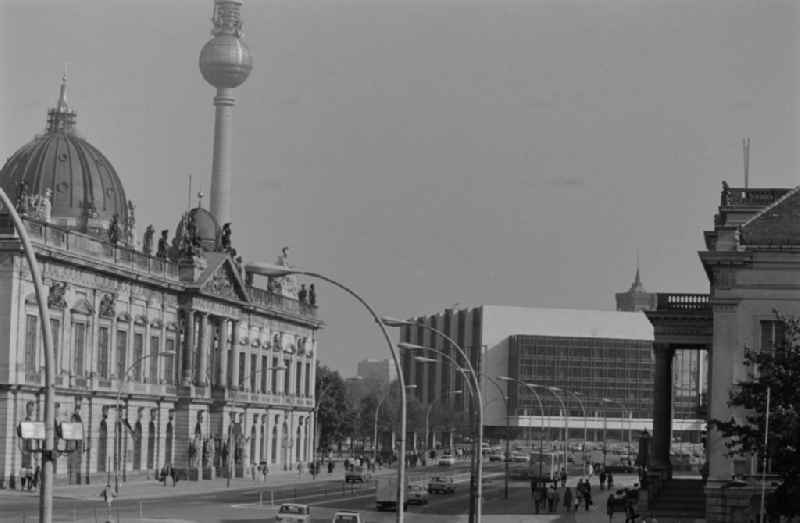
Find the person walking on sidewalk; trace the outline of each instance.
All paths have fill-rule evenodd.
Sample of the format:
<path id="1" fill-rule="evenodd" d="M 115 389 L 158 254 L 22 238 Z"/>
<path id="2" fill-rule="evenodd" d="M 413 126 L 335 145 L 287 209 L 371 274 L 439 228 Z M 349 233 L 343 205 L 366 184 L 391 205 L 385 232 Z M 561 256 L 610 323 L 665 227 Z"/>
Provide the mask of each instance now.
<path id="1" fill-rule="evenodd" d="M 106 521 L 109 522 L 111 521 L 111 510 L 112 502 L 115 496 L 115 495 L 110 484 L 108 482 L 101 492 L 100 496 L 104 501 L 106 505 L 106 509 L 107 515 Z"/>
<path id="2" fill-rule="evenodd" d="M 569 513 L 572 511 L 573 497 L 572 489 L 570 487 L 566 487 L 563 498 L 563 503 L 565 510 L 565 512 Z"/>

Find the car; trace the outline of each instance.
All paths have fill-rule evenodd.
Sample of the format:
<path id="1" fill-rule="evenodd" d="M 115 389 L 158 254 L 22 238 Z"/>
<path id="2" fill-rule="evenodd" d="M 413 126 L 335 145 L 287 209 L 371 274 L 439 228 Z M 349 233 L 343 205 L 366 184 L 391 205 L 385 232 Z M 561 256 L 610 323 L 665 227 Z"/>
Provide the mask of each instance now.
<path id="1" fill-rule="evenodd" d="M 407 500 L 409 504 L 428 504 L 428 491 L 423 484 L 417 483 L 408 484 Z"/>
<path id="2" fill-rule="evenodd" d="M 510 457 L 506 459 L 508 460 L 507 461 L 514 463 L 523 463 L 528 462 L 529 458 L 524 454 L 520 453 L 511 453 Z"/>
<path id="3" fill-rule="evenodd" d="M 431 479 L 428 484 L 428 491 L 431 493 L 455 493 L 455 484 L 453 478 L 447 477 L 438 476 Z"/>
<path id="4" fill-rule="evenodd" d="M 500 453 L 494 453 L 489 455 L 489 461 L 492 462 L 502 462 L 503 460 L 503 455 Z"/>
<path id="5" fill-rule="evenodd" d="M 308 505 L 292 503 L 286 503 L 281 505 L 275 517 L 275 523 L 311 523 L 310 507 Z"/>
<path id="6" fill-rule="evenodd" d="M 331 523 L 362 523 L 359 512 L 345 511 L 339 511 L 334 514 L 332 518 Z"/>
<path id="7" fill-rule="evenodd" d="M 366 480 L 369 480 L 371 476 L 365 467 L 355 466 L 348 470 L 345 474 L 345 482 L 347 483 L 358 482 L 362 483 Z"/>
<path id="8" fill-rule="evenodd" d="M 438 463 L 438 465 L 443 466 L 451 466 L 455 465 L 456 459 L 455 461 L 455 457 L 450 454 L 444 454 L 439 458 Z"/>

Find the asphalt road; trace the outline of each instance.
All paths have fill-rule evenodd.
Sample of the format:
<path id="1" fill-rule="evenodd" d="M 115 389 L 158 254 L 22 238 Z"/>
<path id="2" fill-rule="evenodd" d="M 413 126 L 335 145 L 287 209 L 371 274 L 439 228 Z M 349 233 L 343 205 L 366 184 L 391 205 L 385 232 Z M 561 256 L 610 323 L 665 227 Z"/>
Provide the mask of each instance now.
<path id="1" fill-rule="evenodd" d="M 240 490 L 222 490 L 204 494 L 181 493 L 172 497 L 135 500 L 117 499 L 112 505 L 112 520 L 137 517 L 185 519 L 202 523 L 209 522 L 240 523 L 271 520 L 277 508 L 270 505 L 271 501 L 278 505 L 281 501 L 294 501 L 311 504 L 314 521 L 329 521 L 332 514 L 338 509 L 352 509 L 367 512 L 374 511 L 374 486 L 370 484 L 345 484 L 339 474 L 334 480 L 270 488 L 257 487 Z M 94 501 L 54 498 L 54 521 L 66 522 L 81 521 L 85 522 L 106 521 L 106 507 L 99 497 L 100 487 L 98 485 L 98 500 Z M 38 519 L 38 496 L 26 494 L 4 496 L 0 502 L 0 521 L 32 523 Z M 409 508 L 409 513 L 438 514 L 458 514 L 466 512 L 468 493 L 468 481 L 457 484 L 457 493 L 449 495 L 431 495 L 429 505 Z M 453 467 L 408 468 L 410 480 L 441 474 L 463 474 L 468 471 L 468 464 L 458 464 Z M 368 517 L 368 521 L 394 521 L 394 512 L 387 512 Z M 502 465 L 486 464 L 484 471 L 489 472 L 502 470 Z M 488 484 L 487 489 L 497 489 L 496 485 Z"/>

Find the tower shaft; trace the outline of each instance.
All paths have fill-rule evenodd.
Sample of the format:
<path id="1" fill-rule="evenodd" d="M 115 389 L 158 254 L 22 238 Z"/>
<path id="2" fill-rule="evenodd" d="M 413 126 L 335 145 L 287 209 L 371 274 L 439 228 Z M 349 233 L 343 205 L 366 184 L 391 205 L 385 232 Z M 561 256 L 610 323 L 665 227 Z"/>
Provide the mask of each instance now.
<path id="1" fill-rule="evenodd" d="M 218 88 L 214 99 L 215 113 L 213 155 L 210 194 L 210 211 L 214 216 L 219 224 L 231 223 L 231 185 L 232 173 L 231 166 L 232 144 L 232 118 L 235 99 L 231 88 Z"/>

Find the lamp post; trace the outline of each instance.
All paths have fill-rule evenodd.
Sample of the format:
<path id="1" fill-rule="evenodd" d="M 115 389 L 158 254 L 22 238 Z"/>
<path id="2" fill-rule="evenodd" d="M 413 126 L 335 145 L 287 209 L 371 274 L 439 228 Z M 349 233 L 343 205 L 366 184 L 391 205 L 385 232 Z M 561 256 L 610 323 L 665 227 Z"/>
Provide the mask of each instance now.
<path id="1" fill-rule="evenodd" d="M 471 376 L 477 405 L 477 428 L 476 432 L 477 450 L 472 454 L 477 457 L 473 469 L 473 480 L 478 484 L 474 486 L 474 507 L 470 504 L 470 520 L 480 521 L 482 513 L 482 453 L 483 431 L 483 404 L 480 384 L 476 373 L 464 349 L 449 336 L 439 329 L 423 323 L 413 324 L 408 321 L 387 317 L 383 317 L 380 321 L 389 326 L 399 326 L 416 325 L 436 334 L 448 342 L 465 361 L 465 367 Z M 431 348 L 420 346 L 416 346 L 426 350 Z M 457 367 L 461 366 L 456 363 Z"/>
<path id="2" fill-rule="evenodd" d="M 496 380 L 489 376 L 484 376 L 493 384 L 496 386 L 505 402 L 505 451 L 504 467 L 505 471 L 504 492 L 504 499 L 509 499 L 509 463 L 510 449 L 509 428 L 510 422 L 509 401 L 510 397 L 505 392 Z"/>
<path id="3" fill-rule="evenodd" d="M 586 465 L 586 449 L 588 438 L 587 439 L 588 432 L 587 417 L 585 408 L 583 403 L 580 398 L 582 395 L 582 393 L 564 389 L 557 387 L 553 387 L 553 389 L 571 394 L 576 400 L 581 408 L 584 422 L 584 433 L 583 452 L 583 456 L 584 468 Z"/>
<path id="4" fill-rule="evenodd" d="M 429 404 L 426 413 L 425 438 L 425 445 L 424 445 L 426 456 L 429 449 L 428 445 L 430 429 L 430 417 L 432 410 L 433 406 L 439 401 L 443 399 L 448 398 L 452 395 L 462 394 L 463 390 L 455 390 L 447 392 L 447 394 L 436 399 Z"/>
<path id="5" fill-rule="evenodd" d="M 124 387 L 128 382 L 128 376 L 133 369 L 143 361 L 151 357 L 156 356 L 160 357 L 165 356 L 172 356 L 171 352 L 163 352 L 145 354 L 133 361 L 126 369 L 124 375 L 120 377 L 120 382 L 117 393 L 116 402 L 116 409 L 117 417 L 115 427 L 115 440 L 114 444 L 115 454 L 115 492 L 119 494 L 119 472 L 122 450 L 121 446 L 122 436 L 121 395 Z"/>
<path id="6" fill-rule="evenodd" d="M 378 416 L 382 405 L 389 395 L 387 391 L 383 396 L 376 407 L 375 411 L 374 420 L 373 445 L 373 459 L 376 460 L 377 458 L 377 449 L 378 427 Z M 417 388 L 417 384 L 410 384 L 405 386 L 406 390 L 413 390 Z"/>
<path id="7" fill-rule="evenodd" d="M 627 456 L 629 463 L 631 460 L 631 423 L 632 411 L 629 411 L 625 405 L 618 401 L 605 397 L 600 400 L 604 403 L 611 404 L 615 404 L 619 406 L 622 410 L 622 416 L 625 417 L 626 411 L 629 415 L 627 424 L 628 426 L 627 451 Z M 605 448 L 606 444 L 604 442 L 604 466 L 605 464 Z M 604 438 L 605 440 L 605 433 Z"/>
<path id="8" fill-rule="evenodd" d="M 320 430 L 317 417 L 319 405 L 334 382 L 330 381 L 320 392 L 319 394 L 316 394 L 315 403 L 313 408 L 314 430 L 312 435 L 313 439 L 312 448 L 312 477 L 316 478 L 317 473 L 318 475 L 316 456 L 317 458 L 317 448 Z"/>
<path id="9" fill-rule="evenodd" d="M 537 386 L 545 389 L 551 392 L 556 398 L 561 405 L 564 419 L 564 434 L 563 445 L 564 470 L 566 471 L 568 456 L 567 457 L 568 449 L 568 413 L 564 402 L 557 392 L 562 390 L 559 388 L 554 386 L 532 385 L 533 386 Z"/>
<path id="10" fill-rule="evenodd" d="M 55 392 L 54 387 L 55 365 L 55 359 L 48 307 L 42 281 L 40 268 L 22 220 L 5 192 L 0 188 L 0 200 L 11 218 L 17 233 L 20 239 L 32 278 L 41 322 L 41 328 L 43 336 L 43 348 L 45 364 L 45 397 L 44 414 L 45 436 L 44 445 L 42 449 L 41 469 L 42 481 L 40 490 L 39 519 L 41 523 L 51 523 L 53 507 L 53 489 L 55 434 Z"/>
<path id="11" fill-rule="evenodd" d="M 543 459 L 543 440 L 542 440 L 544 429 L 544 410 L 541 398 L 536 390 L 534 385 L 508 376 L 499 376 L 496 378 L 502 381 L 513 382 L 525 386 L 529 391 L 533 393 L 536 398 L 540 408 L 540 423 L 539 446 L 539 481 L 543 477 L 542 473 Z M 505 459 L 509 459 L 508 455 Z"/>
<path id="12" fill-rule="evenodd" d="M 374 310 L 363 298 L 350 288 L 339 282 L 321 274 L 285 266 L 280 266 L 264 262 L 252 262 L 245 265 L 246 271 L 271 277 L 280 277 L 292 274 L 297 274 L 319 279 L 327 282 L 341 289 L 352 296 L 364 306 L 378 325 L 387 344 L 395 365 L 398 379 L 401 386 L 401 415 L 400 452 L 401 458 L 398 465 L 397 505 L 397 523 L 403 523 L 403 501 L 405 494 L 405 465 L 406 395 L 404 379 L 401 364 L 391 339 L 381 319 Z"/>

